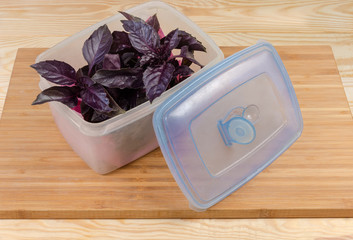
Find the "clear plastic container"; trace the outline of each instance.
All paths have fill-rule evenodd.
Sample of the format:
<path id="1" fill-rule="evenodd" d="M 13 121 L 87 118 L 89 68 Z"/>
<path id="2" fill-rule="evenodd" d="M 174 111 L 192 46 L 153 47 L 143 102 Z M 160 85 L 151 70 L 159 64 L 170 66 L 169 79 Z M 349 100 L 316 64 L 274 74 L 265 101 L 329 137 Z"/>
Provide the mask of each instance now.
<path id="1" fill-rule="evenodd" d="M 210 69 L 204 71 L 191 82 L 163 102 L 155 112 L 153 122 L 159 144 L 166 161 L 178 185 L 188 199 L 192 208 L 198 210 L 204 210 L 220 201 L 254 177 L 270 164 L 293 144 L 301 134 L 303 127 L 303 122 L 298 102 L 288 74 L 281 60 L 274 47 L 265 41 L 243 50 L 224 60 Z"/>
<path id="2" fill-rule="evenodd" d="M 199 52 L 195 52 L 195 57 L 199 62 L 205 66 L 202 70 L 198 71 L 186 80 L 166 92 L 151 104 L 147 102 L 121 115 L 100 123 L 90 123 L 83 120 L 81 116 L 61 103 L 51 102 L 50 106 L 53 116 L 58 127 L 64 137 L 74 150 L 92 169 L 98 173 L 103 174 L 110 172 L 133 161 L 158 147 L 158 145 L 152 125 L 152 116 L 157 106 L 173 93 L 189 82 L 191 82 L 200 72 L 204 71 L 224 58 L 223 53 L 210 37 L 205 33 L 201 29 L 185 16 L 172 7 L 162 2 L 154 1 L 137 6 L 125 11 L 129 13 L 140 17 L 146 19 L 156 13 L 163 31 L 167 33 L 177 28 L 188 32 L 197 38 L 207 48 L 207 53 Z M 82 54 L 82 47 L 84 42 L 91 34 L 94 30 L 106 23 L 111 31 L 118 30 L 123 30 L 120 20 L 125 18 L 120 14 L 116 14 L 68 38 L 55 46 L 44 52 L 37 57 L 36 62 L 53 59 L 67 62 L 76 69 L 86 64 Z M 42 91 L 43 90 L 53 85 L 41 77 L 39 85 Z M 198 70 L 197 66 L 194 70 Z"/>

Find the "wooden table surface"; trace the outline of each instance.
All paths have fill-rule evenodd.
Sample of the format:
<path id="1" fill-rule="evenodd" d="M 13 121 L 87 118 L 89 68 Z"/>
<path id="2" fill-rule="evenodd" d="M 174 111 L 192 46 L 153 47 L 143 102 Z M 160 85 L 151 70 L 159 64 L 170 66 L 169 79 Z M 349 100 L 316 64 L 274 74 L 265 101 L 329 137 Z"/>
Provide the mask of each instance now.
<path id="1" fill-rule="evenodd" d="M 304 129 L 300 138 L 270 166 L 248 183 L 222 201 L 206 211 L 197 213 L 189 208 L 188 202 L 173 178 L 159 148 L 135 161 L 107 175 L 100 175 L 91 170 L 72 150 L 58 130 L 47 105 L 31 106 L 30 102 L 38 93 L 38 76 L 34 70 L 29 67 L 44 49 L 40 48 L 22 48 L 18 50 L 0 125 L 0 197 L 0 218 L 61 218 L 201 218 L 263 218 L 298 217 L 353 217 L 353 165 L 351 159 L 353 155 L 353 121 L 330 46 L 277 46 L 276 48 L 291 78 L 303 116 Z M 226 57 L 238 51 L 244 47 L 221 47 Z"/>
<path id="2" fill-rule="evenodd" d="M 218 45 L 229 46 L 252 45 L 259 39 L 265 39 L 276 45 L 331 45 L 351 109 L 353 105 L 353 1 L 274 1 L 255 1 L 173 0 L 168 2 L 189 17 L 214 39 Z M 48 239 L 67 239 L 71 238 L 86 239 L 93 237 L 101 239 L 124 239 L 128 238 L 145 239 L 179 239 L 183 238 L 196 239 L 231 239 L 237 238 L 246 239 L 353 239 L 353 219 L 283 219 L 263 220 L 74 220 L 0 220 L 0 239 Z M 24 1 L 1 0 L 0 5 L 0 106 L 3 105 L 17 49 L 24 47 L 50 47 L 80 30 L 117 12 L 134 6 L 145 1 L 120 1 L 98 0 L 87 1 L 69 0 L 54 0 L 50 1 L 38 0 Z"/>

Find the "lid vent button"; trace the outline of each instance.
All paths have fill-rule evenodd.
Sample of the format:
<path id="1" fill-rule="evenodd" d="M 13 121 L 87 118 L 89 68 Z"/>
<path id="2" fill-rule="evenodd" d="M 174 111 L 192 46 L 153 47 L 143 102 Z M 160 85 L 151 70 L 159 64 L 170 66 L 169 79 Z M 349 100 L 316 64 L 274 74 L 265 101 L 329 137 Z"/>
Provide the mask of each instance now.
<path id="1" fill-rule="evenodd" d="M 255 128 L 253 124 L 259 119 L 259 112 L 260 114 L 259 108 L 255 105 L 250 105 L 245 108 L 241 107 L 237 107 L 228 112 L 228 113 L 224 119 L 218 121 L 218 128 L 223 140 L 227 146 L 231 146 L 233 142 L 234 143 L 245 145 L 250 144 L 254 140 L 256 136 L 256 132 Z"/>

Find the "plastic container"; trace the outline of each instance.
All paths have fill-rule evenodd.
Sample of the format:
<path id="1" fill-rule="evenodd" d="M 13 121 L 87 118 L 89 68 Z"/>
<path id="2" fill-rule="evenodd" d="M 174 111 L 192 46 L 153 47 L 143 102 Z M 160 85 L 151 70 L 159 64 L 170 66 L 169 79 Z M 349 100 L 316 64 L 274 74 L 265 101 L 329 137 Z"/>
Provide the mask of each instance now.
<path id="1" fill-rule="evenodd" d="M 133 161 L 158 147 L 158 145 L 152 125 L 152 115 L 158 105 L 174 92 L 179 89 L 188 82 L 191 82 L 199 74 L 197 72 L 180 84 L 169 90 L 151 104 L 147 102 L 121 115 L 100 123 L 91 123 L 84 121 L 80 115 L 62 104 L 54 102 L 49 103 L 51 110 L 56 123 L 62 134 L 73 149 L 94 171 L 101 174 L 105 174 Z M 223 53 L 210 37 L 189 19 L 172 7 L 162 2 L 154 1 L 137 6 L 126 11 L 126 12 L 140 17 L 146 19 L 156 13 L 160 22 L 162 30 L 166 33 L 177 28 L 188 32 L 197 38 L 207 48 L 207 53 L 199 52 L 195 52 L 195 58 L 203 65 L 205 70 L 218 62 L 224 58 Z M 91 34 L 94 30 L 106 23 L 111 31 L 118 30 L 123 30 L 120 20 L 125 18 L 120 14 L 116 14 L 68 38 L 55 46 L 44 52 L 37 57 L 36 62 L 53 59 L 67 62 L 76 69 L 85 65 L 85 61 L 82 55 L 82 47 L 84 42 Z M 41 77 L 39 87 L 43 90 L 53 85 Z"/>
<path id="2" fill-rule="evenodd" d="M 159 144 L 166 161 L 176 181 L 184 194 L 188 198 L 191 208 L 198 210 L 204 210 L 217 203 L 247 182 L 263 170 L 296 141 L 301 134 L 303 127 L 303 123 L 297 99 L 292 85 L 281 59 L 272 45 L 265 42 L 261 42 L 229 57 L 210 69 L 204 71 L 180 90 L 164 101 L 155 112 L 153 122 Z"/>

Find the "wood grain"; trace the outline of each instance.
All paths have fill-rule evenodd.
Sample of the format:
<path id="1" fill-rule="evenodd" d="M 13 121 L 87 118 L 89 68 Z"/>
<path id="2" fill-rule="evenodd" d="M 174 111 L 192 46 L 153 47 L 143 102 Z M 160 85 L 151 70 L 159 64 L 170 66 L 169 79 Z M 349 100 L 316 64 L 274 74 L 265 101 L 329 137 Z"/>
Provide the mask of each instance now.
<path id="1" fill-rule="evenodd" d="M 4 220 L 0 221 L 0 240 L 30 240 L 34 239 L 43 240 L 49 239 L 54 240 L 63 240 L 72 239 L 83 240 L 94 239 L 105 240 L 112 239 L 117 240 L 121 239 L 152 240 L 178 240 L 182 239 L 199 240 L 206 240 L 214 239 L 223 240 L 227 239 L 232 240 L 236 239 L 249 240 L 264 240 L 275 239 L 288 240 L 292 239 L 301 240 L 353 240 L 352 228 L 353 224 L 353 219 L 275 219 L 233 220 L 213 220 L 209 219 L 201 220 L 181 220 L 175 219 L 171 220 L 163 219 L 158 220 L 53 220 Z"/>
<path id="2" fill-rule="evenodd" d="M 304 131 L 301 138 L 270 167 L 232 195 L 205 212 L 197 213 L 189 209 L 187 201 L 177 186 L 166 165 L 159 149 L 132 163 L 110 174 L 102 176 L 93 172 L 75 155 L 57 130 L 47 106 L 29 106 L 38 92 L 38 77 L 34 71 L 28 67 L 43 49 L 20 49 L 16 61 L 2 119 L 0 123 L 0 189 L 0 218 L 267 218 L 290 217 L 353 217 L 353 164 L 351 160 L 353 153 L 353 123 L 330 46 L 283 46 L 277 48 L 292 79 L 304 118 Z M 226 56 L 238 51 L 239 47 L 223 47 Z"/>
<path id="3" fill-rule="evenodd" d="M 306 1 L 260 0 L 245 1 L 181 0 L 166 1 L 188 16 L 216 41 L 219 46 L 227 46 L 252 45 L 259 39 L 265 39 L 276 45 L 331 45 L 352 111 L 353 109 L 353 63 L 352 0 L 341 1 L 311 0 Z M 80 0 L 53 0 L 49 1 L 41 0 L 1 0 L 0 5 L 0 116 L 2 111 L 6 93 L 18 48 L 43 47 L 48 48 L 61 41 L 72 34 L 102 19 L 115 14 L 117 10 L 121 10 L 136 5 L 139 1 L 86 0 L 84 5 Z M 243 233 L 243 239 L 320 239 L 318 234 L 322 233 L 322 239 L 349 239 L 353 223 L 348 219 L 310 219 L 286 220 L 278 220 L 267 220 L 259 225 L 257 220 L 241 220 L 243 224 L 238 229 L 239 220 L 215 220 L 221 232 L 204 224 L 203 220 L 198 220 L 194 222 L 193 226 L 198 236 L 193 236 L 194 239 L 207 239 L 207 236 L 216 236 L 212 233 L 220 233 L 216 238 L 233 239 L 233 235 Z M 37 239 L 41 236 L 45 239 L 54 239 L 54 235 L 59 239 L 85 239 L 99 235 L 98 239 L 139 238 L 125 231 L 125 226 L 117 231 L 114 224 L 111 228 L 105 229 L 107 222 L 100 222 L 92 231 L 90 227 L 77 231 L 83 223 L 73 224 L 69 221 L 8 221 L 2 220 L 0 224 L 1 228 L 0 235 L 4 239 Z M 185 226 L 177 224 L 178 220 L 170 220 L 166 222 L 155 220 L 145 220 L 137 222 L 133 222 L 132 233 L 141 228 L 148 230 L 139 232 L 142 236 L 155 233 L 149 230 L 164 226 L 163 229 L 173 229 L 177 226 L 181 226 L 175 236 L 183 236 L 183 229 L 192 223 L 186 221 Z M 227 3 L 227 17 L 220 16 L 214 17 L 212 9 L 221 7 Z M 277 227 L 271 231 L 265 231 L 268 225 L 272 226 L 275 221 Z M 285 15 L 275 21 L 271 21 L 274 15 Z M 169 233 L 164 239 L 173 239 L 173 234 Z M 52 224 L 59 226 L 60 230 L 56 231 L 51 229 L 55 229 Z M 187 10 L 191 5 L 193 10 L 202 9 L 196 12 Z M 217 29 L 213 26 L 223 24 L 222 28 Z M 260 6 L 267 6 L 266 11 Z M 212 32 L 208 29 L 212 24 Z M 61 30 L 54 33 L 55 28 Z M 156 233 L 153 238 L 160 237 Z M 313 28 L 308 28 L 309 22 Z M 102 6 L 109 10 L 102 10 Z M 316 81 L 321 81 L 319 76 Z M 290 230 L 285 229 L 290 225 Z M 241 26 L 246 24 L 247 28 Z"/>

